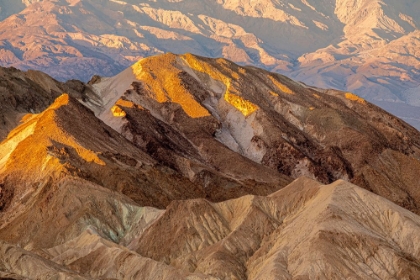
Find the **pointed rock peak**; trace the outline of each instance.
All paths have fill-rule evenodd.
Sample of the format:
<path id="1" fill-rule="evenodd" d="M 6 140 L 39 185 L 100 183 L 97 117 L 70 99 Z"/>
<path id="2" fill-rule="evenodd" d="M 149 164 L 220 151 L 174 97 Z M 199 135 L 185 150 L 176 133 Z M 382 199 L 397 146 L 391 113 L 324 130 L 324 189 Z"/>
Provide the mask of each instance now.
<path id="1" fill-rule="evenodd" d="M 322 185 L 322 184 L 313 178 L 312 178 L 305 176 L 301 176 L 293 181 L 289 186 L 298 185 L 305 185 L 310 186 L 308 185 L 318 186 Z"/>
<path id="2" fill-rule="evenodd" d="M 59 159 L 68 154 L 69 149 L 74 150 L 79 158 L 85 162 L 106 165 L 98 156 L 94 149 L 98 147 L 92 145 L 89 139 L 90 135 L 95 135 L 96 138 L 104 143 L 111 137 L 104 133 L 104 125 L 100 120 L 96 119 L 91 111 L 80 103 L 74 98 L 66 94 L 62 94 L 43 112 L 26 119 L 26 122 L 19 126 L 10 133 L 6 141 L 4 141 L 0 147 L 0 169 L 7 173 L 20 170 L 25 171 L 32 170 L 34 174 L 49 173 L 48 168 L 52 170 L 54 169 L 61 170 L 62 165 Z"/>
<path id="3" fill-rule="evenodd" d="M 52 105 L 50 106 L 51 110 L 53 108 L 58 108 L 65 105 L 68 105 L 70 101 L 70 96 L 68 94 L 64 93 L 63 94 L 56 98 L 56 99 Z"/>
<path id="4" fill-rule="evenodd" d="M 77 111 L 86 113 L 93 114 L 90 109 L 81 104 L 78 100 L 66 93 L 63 93 L 63 94 L 56 98 L 55 101 L 43 112 L 47 112 L 48 110 L 52 110 L 57 111 L 57 109 L 72 108 L 72 110 L 77 110 Z"/>
<path id="5" fill-rule="evenodd" d="M 296 179 L 284 188 L 268 196 L 271 197 L 287 197 L 293 194 L 304 191 L 308 191 L 312 193 L 315 193 L 324 185 L 312 178 L 306 177 L 307 176 L 302 176 Z"/>

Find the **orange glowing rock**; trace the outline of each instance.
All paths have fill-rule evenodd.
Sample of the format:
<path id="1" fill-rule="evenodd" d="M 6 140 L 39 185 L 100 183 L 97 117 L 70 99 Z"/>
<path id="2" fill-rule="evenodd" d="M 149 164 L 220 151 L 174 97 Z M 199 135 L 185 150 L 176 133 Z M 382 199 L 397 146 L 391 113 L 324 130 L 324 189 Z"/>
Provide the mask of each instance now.
<path id="1" fill-rule="evenodd" d="M 127 100 L 120 99 L 114 104 L 122 107 L 130 108 L 139 107 L 139 105 L 137 105 L 132 102 Z"/>
<path id="2" fill-rule="evenodd" d="M 272 83 L 279 89 L 283 92 L 287 94 L 294 94 L 294 92 L 288 87 L 273 77 L 272 76 L 268 76 Z"/>
<path id="3" fill-rule="evenodd" d="M 229 73 L 233 76 L 236 76 L 232 78 L 239 78 L 239 76 L 235 73 L 237 75 L 231 74 L 235 72 L 226 67 L 225 66 L 226 75 L 221 73 L 220 72 L 215 66 L 205 62 L 197 59 L 197 58 L 190 54 L 185 54 L 183 58 L 193 70 L 203 73 L 211 77 L 212 79 L 220 81 L 225 84 L 227 88 L 230 86 L 230 82 L 231 80 L 226 74 Z M 226 60 L 222 59 L 217 59 L 216 61 L 219 65 L 223 65 L 227 63 Z"/>
<path id="4" fill-rule="evenodd" d="M 224 96 L 224 99 L 238 110 L 245 116 L 248 116 L 260 108 L 258 106 L 235 94 L 230 93 L 226 92 Z"/>
<path id="5" fill-rule="evenodd" d="M 67 105 L 69 102 L 69 98 L 70 98 L 68 94 L 67 93 L 63 93 L 63 94 L 59 96 L 49 108 L 50 109 L 56 109 L 64 105 Z"/>
<path id="6" fill-rule="evenodd" d="M 352 93 L 349 93 L 349 92 L 345 94 L 345 98 L 349 100 L 355 101 L 362 104 L 365 104 L 366 101 L 362 98 Z"/>
<path id="7" fill-rule="evenodd" d="M 28 121 L 34 117 L 36 116 L 36 114 L 32 114 L 28 113 L 29 114 L 25 114 L 21 119 L 20 122 L 23 123 L 27 122 Z"/>
<path id="8" fill-rule="evenodd" d="M 115 105 L 111 108 L 111 111 L 114 117 L 125 117 L 126 115 L 126 114 L 119 106 Z"/>
<path id="9" fill-rule="evenodd" d="M 226 87 L 226 91 L 224 97 L 225 101 L 226 101 L 240 111 L 244 116 L 248 116 L 260 108 L 251 102 L 245 99 L 238 95 L 234 94 L 230 92 L 231 86 L 232 81 L 240 79 L 239 74 L 235 72 L 231 69 L 226 66 L 227 61 L 223 59 L 216 59 L 217 65 L 211 65 L 211 64 L 201 60 L 197 60 L 192 54 L 187 54 L 182 57 L 189 65 L 193 69 L 199 72 L 204 73 L 209 76 L 213 79 L 222 82 Z M 239 68 L 239 73 L 243 74 L 247 72 L 243 67 Z M 277 94 L 273 92 L 269 92 L 273 95 L 277 96 Z M 218 68 L 223 67 L 222 73 Z"/>
<path id="10" fill-rule="evenodd" d="M 111 111 L 114 117 L 121 117 L 121 118 L 126 116 L 126 112 L 122 109 L 125 108 L 143 108 L 139 105 L 135 104 L 131 101 L 120 99 L 119 99 L 111 109 Z"/>
<path id="11" fill-rule="evenodd" d="M 71 121 L 62 116 L 66 113 L 64 108 L 67 106 L 76 106 L 70 103 L 70 98 L 67 94 L 63 94 L 55 100 L 53 104 L 40 114 L 34 115 L 24 123 L 11 132 L 3 145 L 9 151 L 4 151 L 0 149 L 0 170 L 5 167 L 11 170 L 27 170 L 29 175 L 31 172 L 38 174 L 41 172 L 47 172 L 53 170 L 60 172 L 63 168 L 63 163 L 53 155 L 50 155 L 46 147 L 51 148 L 59 144 L 73 149 L 82 160 L 104 166 L 105 162 L 101 160 L 96 152 L 86 148 L 72 135 L 63 130 L 63 122 Z"/>
<path id="12" fill-rule="evenodd" d="M 210 116 L 210 114 L 207 109 L 200 105 L 189 92 L 182 83 L 179 77 L 181 70 L 174 66 L 174 61 L 176 60 L 176 56 L 172 54 L 166 54 L 157 58 L 140 60 L 132 66 L 132 70 L 137 79 L 143 82 L 150 91 L 152 96 L 150 96 L 160 103 L 168 102 L 172 102 L 180 104 L 182 108 L 189 117 L 196 118 Z M 154 73 L 150 70 L 156 67 L 157 63 L 160 69 L 159 73 Z"/>

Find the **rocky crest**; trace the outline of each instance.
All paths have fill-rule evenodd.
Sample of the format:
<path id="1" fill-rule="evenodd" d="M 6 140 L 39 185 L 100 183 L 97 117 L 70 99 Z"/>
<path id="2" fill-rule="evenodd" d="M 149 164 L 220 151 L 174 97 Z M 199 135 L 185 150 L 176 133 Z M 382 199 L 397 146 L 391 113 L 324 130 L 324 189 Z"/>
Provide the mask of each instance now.
<path id="1" fill-rule="evenodd" d="M 83 100 L 89 95 L 90 99 L 94 99 L 92 91 L 82 82 L 76 80 L 72 80 L 62 83 L 55 80 L 46 74 L 39 71 L 31 71 L 23 72 L 14 68 L 6 68 L 0 67 L 0 140 L 4 140 L 9 132 L 18 125 L 23 117 L 42 112 L 60 95 L 64 92 L 68 93 L 74 97 Z"/>

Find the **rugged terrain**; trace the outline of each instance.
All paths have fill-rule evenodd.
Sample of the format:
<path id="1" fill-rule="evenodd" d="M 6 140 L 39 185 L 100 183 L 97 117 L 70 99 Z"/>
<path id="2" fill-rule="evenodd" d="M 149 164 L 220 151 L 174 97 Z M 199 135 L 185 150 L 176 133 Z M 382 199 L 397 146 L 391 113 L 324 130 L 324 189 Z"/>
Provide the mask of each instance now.
<path id="1" fill-rule="evenodd" d="M 82 0 L 46 0 L 42 1 L 14 0 L 4 0 L 0 5 L 0 64 L 4 66 L 14 66 L 21 69 L 39 69 L 60 80 L 77 79 L 88 81 L 92 75 L 113 76 L 143 57 L 166 52 L 181 53 L 189 52 L 210 57 L 223 57 L 241 64 L 250 64 L 270 70 L 276 71 L 313 86 L 351 91 L 397 115 L 416 127 L 420 127 L 419 101 L 420 93 L 420 50 L 419 18 L 420 2 L 416 0 L 294 0 L 284 1 L 262 0 L 224 0 L 212 1 L 204 0 L 158 1 L 140 0 L 112 1 Z"/>
<path id="2" fill-rule="evenodd" d="M 12 278 L 49 279 L 59 277 L 66 279 L 300 279 L 385 279 L 389 278 L 406 279 L 415 279 L 420 272 L 420 254 L 419 243 L 420 217 L 380 197 L 347 182 L 341 181 L 325 186 L 303 177 L 287 187 L 267 197 L 247 196 L 218 203 L 211 203 L 202 199 L 173 202 L 164 210 L 140 206 L 124 197 L 89 184 L 83 184 L 83 192 L 76 182 L 68 182 L 49 195 L 37 199 L 45 205 L 32 205 L 42 213 L 33 213 L 32 227 L 45 231 L 38 234 L 15 236 L 12 242 L 10 226 L 2 229 L 0 235 L 3 240 L 0 244 L 0 276 Z M 47 217 L 48 213 L 56 215 L 52 226 L 67 229 L 59 235 L 46 230 L 46 225 L 41 223 L 41 217 Z"/>
<path id="3" fill-rule="evenodd" d="M 236 153 L 282 174 L 295 178 L 304 175 L 328 184 L 338 179 L 347 180 L 381 195 L 417 213 L 420 200 L 418 189 L 417 171 L 420 167 L 420 132 L 354 94 L 332 90 L 311 88 L 282 76 L 256 68 L 239 66 L 225 59 L 209 59 L 188 54 L 180 55 L 167 54 L 141 60 L 115 77 L 103 79 L 93 85 L 93 89 L 103 100 L 99 103 L 86 101 L 87 106 L 91 107 L 99 118 L 153 156 L 189 176 L 195 175 L 190 163 L 186 166 L 182 152 L 188 147 L 194 147 L 198 154 L 190 153 L 189 157 L 201 161 L 205 159 L 225 171 L 225 166 L 231 166 Z"/>
<path id="4" fill-rule="evenodd" d="M 315 88 L 260 68 L 240 66 L 226 59 L 211 59 L 188 54 L 183 55 L 165 54 L 140 60 L 116 76 L 106 78 L 95 76 L 87 85 L 79 81 L 59 82 L 40 72 L 3 69 L 4 100 L 16 100 L 4 103 L 2 110 L 16 120 L 1 128 L 9 135 L 0 144 L 0 277 L 16 279 L 47 279 L 60 277 L 66 279 L 332 279 L 340 278 L 371 279 L 397 278 L 410 280 L 420 273 L 419 229 L 420 195 L 417 177 L 420 170 L 420 132 L 353 93 Z"/>

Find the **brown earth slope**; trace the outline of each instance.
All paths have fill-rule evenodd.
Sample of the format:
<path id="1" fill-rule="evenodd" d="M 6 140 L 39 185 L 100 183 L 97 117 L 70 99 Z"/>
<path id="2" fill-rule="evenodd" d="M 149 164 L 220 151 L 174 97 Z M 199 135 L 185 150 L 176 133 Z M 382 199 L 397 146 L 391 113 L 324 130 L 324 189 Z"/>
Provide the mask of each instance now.
<path id="1" fill-rule="evenodd" d="M 221 1 L 195 0 L 170 1 L 166 0 L 145 1 L 139 0 L 100 1 L 96 0 L 3 0 L 0 9 L 0 65 L 26 69 L 35 69 L 43 71 L 60 80 L 75 79 L 86 81 L 94 74 L 109 76 L 115 75 L 141 58 L 166 52 L 183 53 L 188 52 L 209 57 L 223 57 L 238 63 L 253 65 L 284 74 L 292 78 L 313 86 L 351 91 L 382 107 L 420 129 L 420 18 L 418 14 L 420 1 L 414 0 L 245 0 L 225 0 Z"/>
<path id="2" fill-rule="evenodd" d="M 420 196 L 417 175 L 420 170 L 420 134 L 412 127 L 351 93 L 314 88 L 254 67 L 242 67 L 223 59 L 210 59 L 189 55 L 168 54 L 141 60 L 117 76 L 92 80 L 89 93 L 77 90 L 72 95 L 62 94 L 42 113 L 27 115 L 0 145 L 0 278 L 29 279 L 299 279 L 414 279 L 420 272 L 420 251 L 419 246 L 420 218 L 400 205 L 419 214 Z M 80 89 L 86 85 L 72 80 L 73 88 Z M 11 79 L 17 86 L 29 79 Z M 30 85 L 22 84 L 29 89 L 20 94 L 30 96 Z M 15 93 L 5 90 L 11 97 Z"/>

